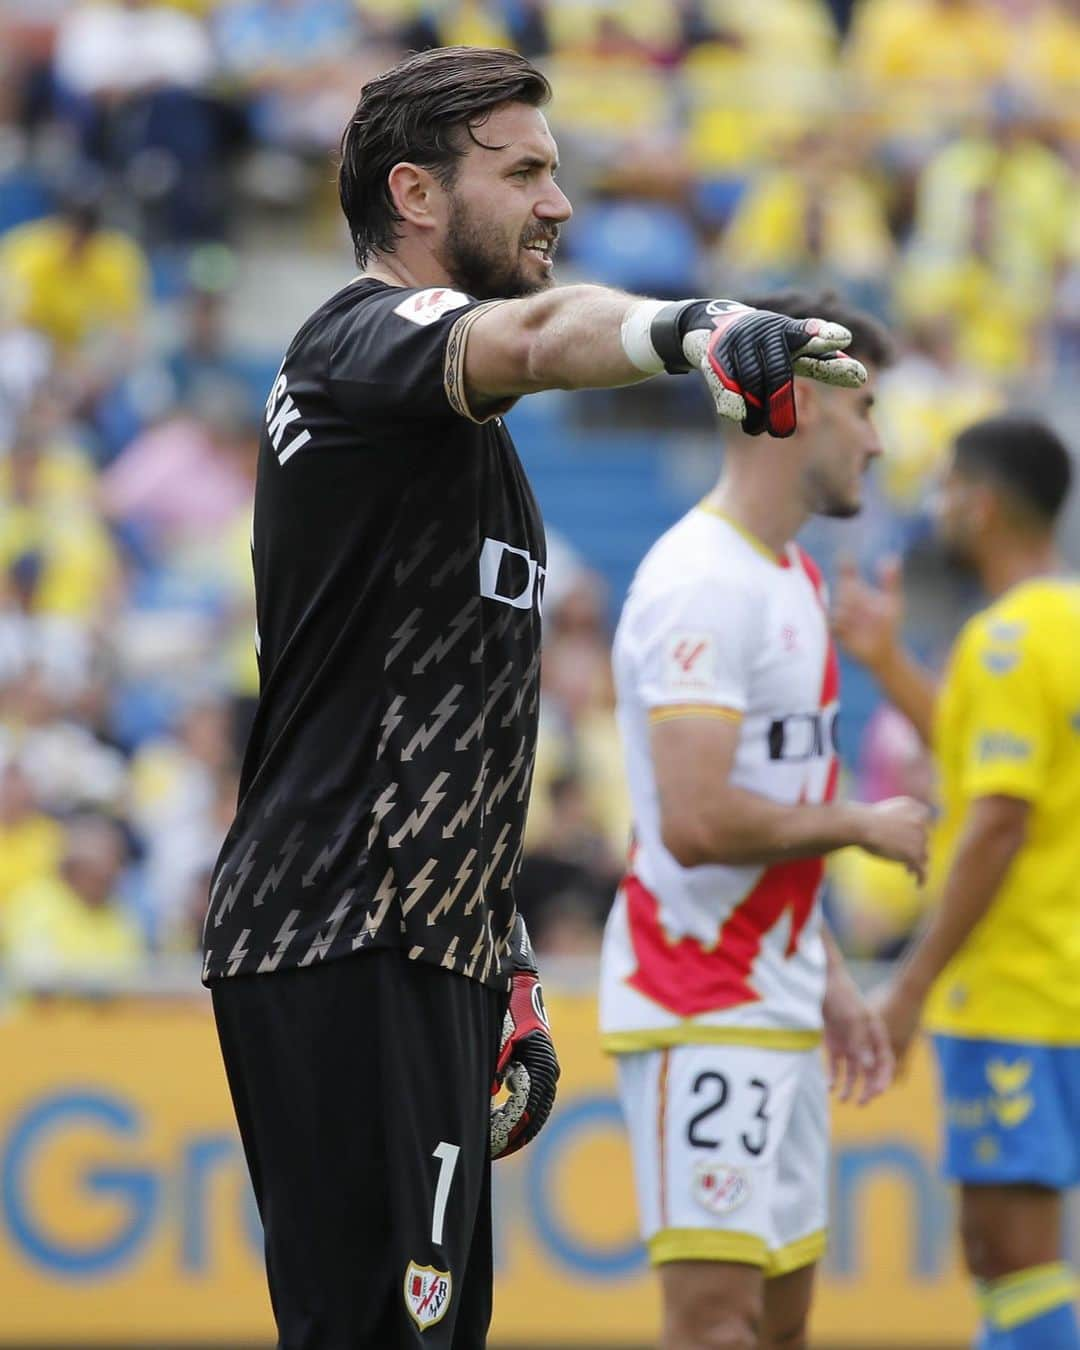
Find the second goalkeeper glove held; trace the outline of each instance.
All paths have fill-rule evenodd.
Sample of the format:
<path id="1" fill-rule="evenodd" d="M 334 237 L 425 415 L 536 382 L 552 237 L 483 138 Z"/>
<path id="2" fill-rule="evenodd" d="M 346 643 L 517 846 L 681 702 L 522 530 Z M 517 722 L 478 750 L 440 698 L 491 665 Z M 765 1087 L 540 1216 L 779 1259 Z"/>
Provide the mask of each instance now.
<path id="1" fill-rule="evenodd" d="M 752 309 L 734 301 L 701 299 L 655 306 L 649 316 L 648 343 L 669 374 L 699 369 L 706 379 L 718 413 L 724 418 L 739 422 L 746 433 L 788 437 L 796 430 L 794 375 L 855 389 L 868 377 L 860 362 L 843 354 L 853 335 L 844 326 L 816 318 L 797 319 L 765 310 Z"/>
<path id="2" fill-rule="evenodd" d="M 508 1156 L 523 1147 L 535 1137 L 546 1122 L 554 1104 L 560 1068 L 551 1037 L 533 952 L 522 919 L 518 915 L 512 935 L 513 966 L 510 999 L 504 1019 L 500 1049 L 492 1092 L 493 1097 L 504 1086 L 508 1092 L 507 1100 L 492 1105 L 490 1121 L 491 1155 L 493 1159 Z"/>

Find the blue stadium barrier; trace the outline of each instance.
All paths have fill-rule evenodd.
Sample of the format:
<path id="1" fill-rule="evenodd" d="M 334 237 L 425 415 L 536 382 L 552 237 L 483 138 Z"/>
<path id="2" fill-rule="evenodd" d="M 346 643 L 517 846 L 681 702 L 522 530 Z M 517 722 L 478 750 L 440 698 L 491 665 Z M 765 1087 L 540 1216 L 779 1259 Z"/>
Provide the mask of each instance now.
<path id="1" fill-rule="evenodd" d="M 576 264 L 591 280 L 622 288 L 662 296 L 680 296 L 695 293 L 700 263 L 699 240 L 685 215 L 670 206 L 641 200 L 622 200 L 591 205 L 576 213 L 572 235 L 572 256 Z"/>

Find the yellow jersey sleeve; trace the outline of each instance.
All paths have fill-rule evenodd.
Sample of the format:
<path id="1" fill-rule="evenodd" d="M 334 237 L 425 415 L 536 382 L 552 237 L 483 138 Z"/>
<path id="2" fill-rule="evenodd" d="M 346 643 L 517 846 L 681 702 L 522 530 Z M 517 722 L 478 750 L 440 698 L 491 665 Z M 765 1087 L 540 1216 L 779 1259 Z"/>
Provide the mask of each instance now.
<path id="1" fill-rule="evenodd" d="M 1029 801 L 1038 801 L 1045 789 L 1053 739 L 1053 710 L 1033 625 L 986 616 L 972 624 L 965 638 L 961 659 L 965 726 L 961 752 L 961 784 L 964 797 L 970 800 L 987 795 L 1007 795 Z"/>

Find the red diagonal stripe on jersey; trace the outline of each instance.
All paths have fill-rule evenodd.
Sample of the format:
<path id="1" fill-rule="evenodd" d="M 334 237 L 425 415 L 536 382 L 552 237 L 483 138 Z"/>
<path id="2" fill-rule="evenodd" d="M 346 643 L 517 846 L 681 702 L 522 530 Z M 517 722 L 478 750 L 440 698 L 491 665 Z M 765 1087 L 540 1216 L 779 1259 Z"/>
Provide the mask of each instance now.
<path id="1" fill-rule="evenodd" d="M 828 644 L 820 702 L 820 706 L 823 710 L 839 700 L 840 687 L 839 664 L 835 647 L 830 638 Z"/>
<path id="2" fill-rule="evenodd" d="M 799 560 L 804 572 L 812 584 L 819 602 L 823 609 L 825 606 L 825 596 L 823 576 L 816 563 L 806 550 L 799 545 L 795 545 Z"/>
<path id="3" fill-rule="evenodd" d="M 819 706 L 823 710 L 838 700 L 840 691 L 839 664 L 835 646 L 830 635 L 827 639 L 827 651 Z M 800 563 L 813 588 L 818 601 L 827 618 L 827 606 L 826 591 L 823 578 L 819 568 L 809 554 L 800 545 L 797 550 Z M 825 800 L 832 800 L 831 794 L 826 796 Z"/>
<path id="4" fill-rule="evenodd" d="M 792 957 L 814 906 L 825 868 L 820 858 L 807 858 L 769 867 L 725 922 L 716 946 L 708 950 L 690 936 L 672 942 L 660 924 L 658 899 L 631 873 L 624 880 L 630 935 L 638 965 L 627 984 L 661 1006 L 684 1018 L 761 1000 L 750 980 L 764 938 L 787 910 L 791 912 L 791 933 L 784 956 Z"/>

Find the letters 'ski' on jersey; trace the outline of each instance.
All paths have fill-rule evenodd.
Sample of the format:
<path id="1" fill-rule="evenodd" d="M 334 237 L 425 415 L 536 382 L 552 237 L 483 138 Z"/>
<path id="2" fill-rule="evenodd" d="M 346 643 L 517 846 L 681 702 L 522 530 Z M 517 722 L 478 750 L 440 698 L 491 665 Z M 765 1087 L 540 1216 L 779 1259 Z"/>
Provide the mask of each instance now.
<path id="1" fill-rule="evenodd" d="M 653 724 L 675 717 L 725 718 L 739 726 L 732 783 L 783 804 L 827 802 L 835 795 L 838 770 L 835 736 L 839 689 L 838 664 L 828 631 L 823 582 L 811 558 L 794 543 L 778 556 L 704 504 L 690 512 L 653 546 L 634 579 L 616 634 L 615 667 L 619 720 L 628 768 L 635 837 L 629 869 L 606 927 L 603 955 L 601 1025 L 607 1049 L 627 1051 L 680 1043 L 730 1041 L 792 1048 L 813 1043 L 820 1034 L 825 968 L 819 899 L 823 860 L 810 858 L 775 864 L 681 866 L 664 846 L 649 741 Z"/>
<path id="2" fill-rule="evenodd" d="M 499 408 L 476 415 L 466 402 L 462 371 L 470 327 L 486 306 L 450 289 L 407 290 L 360 278 L 323 303 L 295 335 L 267 400 L 252 528 L 261 696 L 242 770 L 238 811 L 215 868 L 204 938 L 206 979 L 306 966 L 386 946 L 501 988 L 508 986 L 508 947 L 536 737 L 545 541 L 537 507 Z"/>

